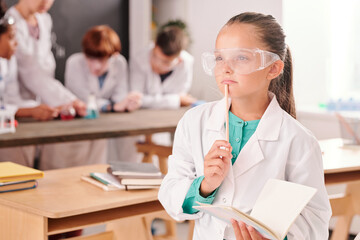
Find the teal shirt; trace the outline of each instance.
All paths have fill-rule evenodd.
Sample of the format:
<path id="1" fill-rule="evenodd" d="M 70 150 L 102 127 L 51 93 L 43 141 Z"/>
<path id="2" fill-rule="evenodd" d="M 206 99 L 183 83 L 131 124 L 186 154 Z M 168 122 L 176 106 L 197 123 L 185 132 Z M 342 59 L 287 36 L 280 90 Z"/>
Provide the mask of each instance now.
<path id="1" fill-rule="evenodd" d="M 255 131 L 257 127 L 260 120 L 256 120 L 245 122 L 230 111 L 229 112 L 229 140 L 231 145 L 233 149 L 232 152 L 233 157 L 232 160 L 232 164 L 234 164 L 241 150 L 245 145 Z M 193 214 L 199 211 L 192 208 L 198 202 L 210 204 L 212 203 L 218 190 L 217 188 L 212 194 L 205 198 L 200 195 L 199 188 L 204 176 L 200 176 L 194 180 L 188 191 L 182 206 L 184 213 Z"/>

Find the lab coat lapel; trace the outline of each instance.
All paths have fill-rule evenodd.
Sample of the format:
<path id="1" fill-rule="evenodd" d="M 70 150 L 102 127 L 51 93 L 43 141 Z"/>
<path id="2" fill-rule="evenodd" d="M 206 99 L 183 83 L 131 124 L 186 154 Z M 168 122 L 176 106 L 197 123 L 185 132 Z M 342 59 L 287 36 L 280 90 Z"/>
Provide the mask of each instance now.
<path id="1" fill-rule="evenodd" d="M 233 166 L 233 170 L 235 177 L 239 176 L 243 174 L 248 170 L 263 160 L 264 160 L 264 156 L 261 149 L 258 139 L 255 134 L 248 140 L 248 141 L 240 152 Z"/>
<path id="2" fill-rule="evenodd" d="M 269 96 L 271 100 L 270 103 L 262 117 L 256 130 L 252 136 L 248 141 L 240 152 L 238 157 L 235 162 L 233 166 L 233 170 L 236 178 L 237 177 L 243 174 L 251 168 L 259 163 L 265 159 L 263 152 L 261 148 L 260 141 L 277 141 L 279 136 L 283 117 L 283 111 L 279 105 L 274 94 L 269 92 Z"/>

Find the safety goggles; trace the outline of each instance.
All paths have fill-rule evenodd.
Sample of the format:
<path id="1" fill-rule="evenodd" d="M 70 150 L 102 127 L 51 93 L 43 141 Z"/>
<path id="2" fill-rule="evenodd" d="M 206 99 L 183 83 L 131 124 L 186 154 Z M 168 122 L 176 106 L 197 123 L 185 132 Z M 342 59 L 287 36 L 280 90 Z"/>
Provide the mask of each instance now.
<path id="1" fill-rule="evenodd" d="M 227 67 L 229 67 L 238 74 L 244 75 L 249 74 L 253 72 L 261 70 L 267 67 L 271 64 L 280 59 L 280 57 L 276 54 L 271 52 L 258 49 L 236 48 L 231 48 L 227 49 L 218 49 L 214 51 L 214 53 L 207 52 L 202 54 L 202 64 L 205 72 L 210 75 L 216 74 L 221 72 Z"/>
<path id="2" fill-rule="evenodd" d="M 15 23 L 15 19 L 13 17 L 6 14 L 0 19 L 0 26 L 2 26 L 13 25 Z"/>

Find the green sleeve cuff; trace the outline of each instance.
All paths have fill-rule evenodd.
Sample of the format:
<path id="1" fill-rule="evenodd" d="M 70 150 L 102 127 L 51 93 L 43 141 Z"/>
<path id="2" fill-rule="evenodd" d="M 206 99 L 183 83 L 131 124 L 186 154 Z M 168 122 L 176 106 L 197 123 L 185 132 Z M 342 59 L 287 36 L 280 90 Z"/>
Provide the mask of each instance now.
<path id="1" fill-rule="evenodd" d="M 210 195 L 209 196 L 205 198 L 200 195 L 200 185 L 204 178 L 204 176 L 200 176 L 194 180 L 188 191 L 183 204 L 182 206 L 183 210 L 183 212 L 189 214 L 193 214 L 198 212 L 199 211 L 195 209 L 192 207 L 197 205 L 196 202 L 204 203 L 208 204 L 212 204 L 213 201 L 218 190 L 218 188 Z"/>

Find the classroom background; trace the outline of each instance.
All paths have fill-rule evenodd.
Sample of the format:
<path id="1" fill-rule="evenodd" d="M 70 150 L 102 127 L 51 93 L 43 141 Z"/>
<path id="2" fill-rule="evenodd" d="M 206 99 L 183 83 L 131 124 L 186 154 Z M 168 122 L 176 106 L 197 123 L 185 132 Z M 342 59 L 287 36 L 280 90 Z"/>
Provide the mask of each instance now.
<path id="1" fill-rule="evenodd" d="M 85 32 L 93 25 L 108 24 L 119 34 L 122 45 L 122 54 L 128 60 L 152 41 L 157 27 L 172 19 L 181 19 L 187 23 L 191 41 L 188 50 L 195 57 L 193 82 L 190 92 L 194 97 L 207 101 L 218 100 L 221 96 L 212 77 L 205 74 L 200 61 L 202 52 L 213 50 L 217 32 L 230 17 L 240 12 L 251 11 L 260 12 L 273 15 L 282 25 L 287 35 L 287 42 L 291 49 L 294 63 L 294 93 L 299 121 L 312 131 L 319 140 L 331 138 L 341 137 L 341 130 L 337 119 L 325 110 L 331 104 L 339 104 L 344 102 L 353 104 L 360 103 L 360 84 L 358 80 L 360 75 L 360 49 L 357 45 L 360 41 L 360 29 L 357 25 L 360 21 L 360 2 L 355 0 L 319 0 L 315 1 L 309 0 L 298 1 L 292 0 L 258 0 L 254 1 L 236 0 L 117 0 L 57 0 L 49 12 L 53 19 L 53 51 L 56 61 L 56 79 L 63 82 L 66 59 L 72 54 L 81 51 L 81 39 Z M 350 232 L 356 235 L 360 230 L 360 217 L 355 217 Z M 343 191 L 345 186 L 328 187 L 329 194 Z M 17 1 L 7 0 L 7 5 L 9 9 Z"/>

